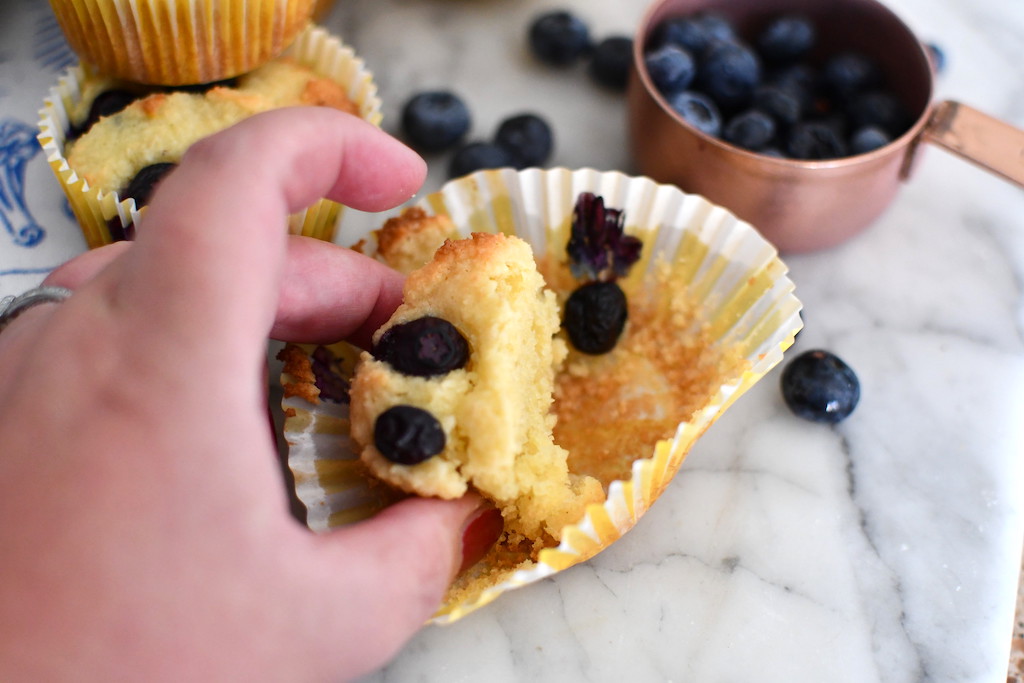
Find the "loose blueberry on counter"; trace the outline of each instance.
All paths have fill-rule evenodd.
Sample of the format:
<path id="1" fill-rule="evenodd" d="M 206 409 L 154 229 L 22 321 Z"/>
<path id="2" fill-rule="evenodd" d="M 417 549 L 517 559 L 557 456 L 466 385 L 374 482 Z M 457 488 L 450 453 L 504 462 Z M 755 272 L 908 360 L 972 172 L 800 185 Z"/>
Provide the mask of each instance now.
<path id="1" fill-rule="evenodd" d="M 610 36 L 601 40 L 595 47 L 588 66 L 588 73 L 593 80 L 600 85 L 615 91 L 624 91 L 627 87 L 632 59 L 633 40 L 625 36 Z"/>
<path id="2" fill-rule="evenodd" d="M 469 110 L 463 100 L 453 92 L 442 90 L 420 92 L 408 100 L 403 108 L 401 121 L 404 134 L 410 144 L 421 151 L 431 152 L 444 150 L 458 143 L 470 129 L 471 120 Z"/>
<path id="3" fill-rule="evenodd" d="M 171 162 L 160 162 L 141 168 L 121 194 L 122 200 L 130 197 L 134 199 L 137 208 L 144 206 L 148 203 L 157 184 L 172 170 L 178 165 Z"/>
<path id="4" fill-rule="evenodd" d="M 582 352 L 593 355 L 606 353 L 614 348 L 624 328 L 628 316 L 626 296 L 616 282 L 592 282 L 577 288 L 569 297 L 564 306 L 563 325 L 573 346 Z"/>
<path id="5" fill-rule="evenodd" d="M 730 41 L 718 41 L 709 46 L 701 59 L 697 76 L 697 83 L 703 92 L 709 95 L 721 109 L 739 108 L 748 104 L 761 78 L 761 63 L 754 51 L 742 43 Z"/>
<path id="6" fill-rule="evenodd" d="M 511 161 L 511 165 L 518 169 L 522 169 L 533 166 L 541 166 L 549 159 L 553 149 L 553 136 L 551 128 L 545 119 L 533 113 L 525 113 L 509 117 L 500 123 L 495 134 L 494 144 L 504 149 Z"/>
<path id="7" fill-rule="evenodd" d="M 866 126 L 856 130 L 850 138 L 850 152 L 854 154 L 863 154 L 885 146 L 891 141 L 891 137 L 883 130 L 875 126 Z"/>
<path id="8" fill-rule="evenodd" d="M 722 122 L 720 113 L 716 105 L 708 96 L 693 90 L 687 90 L 668 97 L 668 102 L 671 108 L 685 120 L 699 130 L 711 136 L 718 136 L 721 131 Z"/>
<path id="9" fill-rule="evenodd" d="M 781 389 L 785 402 L 797 416 L 813 421 L 833 424 L 842 421 L 852 413 L 860 400 L 860 383 L 854 371 L 842 360 L 830 352 L 823 350 L 812 350 L 803 353 L 791 360 L 785 367 L 781 376 Z"/>
<path id="10" fill-rule="evenodd" d="M 656 49 L 645 52 L 644 59 L 644 64 L 648 74 L 658 91 L 666 96 L 683 91 L 690 86 L 696 75 L 696 64 L 691 53 L 684 48 L 673 44 L 667 44 Z"/>
<path id="11" fill-rule="evenodd" d="M 788 137 L 786 149 L 789 156 L 793 158 L 807 160 L 820 160 L 836 158 L 846 156 L 848 152 L 846 145 L 834 126 L 822 121 L 802 121 L 793 126 Z"/>
<path id="12" fill-rule="evenodd" d="M 725 141 L 751 151 L 758 151 L 768 145 L 774 138 L 776 134 L 776 125 L 774 119 L 766 113 L 756 109 L 751 109 L 737 115 L 728 121 L 723 130 L 722 136 Z"/>
<path id="13" fill-rule="evenodd" d="M 806 56 L 813 47 L 816 39 L 816 32 L 814 24 L 805 14 L 787 14 L 774 17 L 757 36 L 756 45 L 762 57 L 767 61 L 778 63 L 792 62 Z"/>
<path id="14" fill-rule="evenodd" d="M 426 316 L 406 322 L 394 325 L 384 332 L 371 351 L 375 358 L 392 366 L 395 370 L 404 374 L 420 377 L 440 376 L 465 366 L 469 357 L 469 344 L 455 326 L 448 321 L 434 316 Z"/>
<path id="15" fill-rule="evenodd" d="M 387 459 L 398 464 L 413 465 L 423 462 L 443 451 L 446 443 L 445 433 L 437 419 L 427 411 L 410 405 L 396 405 L 384 411 L 377 417 L 374 427 L 374 443 L 378 451 Z"/>
<path id="16" fill-rule="evenodd" d="M 528 33 L 528 43 L 533 54 L 544 63 L 556 66 L 568 66 L 580 59 L 591 47 L 589 28 L 579 17 L 567 11 L 559 10 L 545 13 L 536 18 L 530 25 Z"/>
<path id="17" fill-rule="evenodd" d="M 449 178 L 457 178 L 479 170 L 500 168 L 512 166 L 513 161 L 508 152 L 502 147 L 490 142 L 475 141 L 466 144 L 459 148 L 451 158 L 448 171 Z"/>

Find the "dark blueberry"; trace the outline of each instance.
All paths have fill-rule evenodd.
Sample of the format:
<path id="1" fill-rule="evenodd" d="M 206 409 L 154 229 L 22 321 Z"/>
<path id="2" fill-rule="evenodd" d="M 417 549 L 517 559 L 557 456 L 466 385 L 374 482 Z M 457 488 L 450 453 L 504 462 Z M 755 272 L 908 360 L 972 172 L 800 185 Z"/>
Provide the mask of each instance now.
<path id="1" fill-rule="evenodd" d="M 709 46 L 712 41 L 733 41 L 738 37 L 735 28 L 730 20 L 722 14 L 710 11 L 702 11 L 694 14 L 693 18 L 697 23 L 703 27 L 709 38 Z"/>
<path id="2" fill-rule="evenodd" d="M 469 130 L 471 123 L 469 109 L 459 96 L 449 91 L 426 91 L 415 95 L 405 103 L 402 113 L 402 127 L 405 136 L 410 144 L 420 150 L 429 152 L 444 150 L 458 143 Z"/>
<path id="3" fill-rule="evenodd" d="M 758 151 L 772 141 L 776 133 L 775 120 L 769 115 L 757 109 L 751 109 L 732 117 L 724 126 L 722 135 L 723 139 L 732 144 L 753 151 Z"/>
<path id="4" fill-rule="evenodd" d="M 111 237 L 111 241 L 115 242 L 128 240 L 134 238 L 134 224 L 130 224 L 127 228 L 123 225 L 119 215 L 116 214 L 105 222 Z"/>
<path id="5" fill-rule="evenodd" d="M 807 16 L 800 14 L 789 14 L 773 18 L 757 36 L 755 44 L 763 58 L 767 61 L 778 63 L 784 63 L 791 62 L 804 57 L 814 46 L 816 35 L 814 24 Z"/>
<path id="6" fill-rule="evenodd" d="M 345 404 L 349 403 L 349 394 L 350 384 L 347 378 L 342 374 L 338 358 L 326 346 L 317 346 L 311 354 L 311 369 L 314 375 L 314 383 L 319 392 L 318 399 Z"/>
<path id="7" fill-rule="evenodd" d="M 403 323 L 397 324 L 387 329 L 373 347 L 372 352 L 375 358 L 390 365 L 397 371 L 407 375 L 422 377 L 438 376 L 466 366 L 469 356 L 469 344 L 457 328 L 448 321 L 434 316 L 425 316 Z"/>
<path id="8" fill-rule="evenodd" d="M 755 89 L 753 96 L 753 107 L 769 115 L 778 123 L 786 126 L 794 124 L 801 118 L 802 108 L 799 97 L 789 90 L 776 85 L 762 85 Z"/>
<path id="9" fill-rule="evenodd" d="M 821 77 L 823 86 L 835 97 L 842 99 L 848 99 L 858 92 L 879 86 L 881 79 L 881 71 L 877 64 L 864 54 L 857 52 L 842 52 L 827 59 L 822 68 Z"/>
<path id="10" fill-rule="evenodd" d="M 817 422 L 837 423 L 848 417 L 854 410 L 860 398 L 859 380 L 853 370 L 837 356 L 825 350 L 811 350 L 803 353 L 791 360 L 784 369 L 781 376 L 781 389 L 785 402 L 797 416 Z"/>
<path id="11" fill-rule="evenodd" d="M 712 40 L 708 28 L 697 19 L 691 16 L 667 18 L 654 27 L 647 49 L 656 49 L 669 45 L 675 45 L 684 49 L 694 55 L 700 55 Z"/>
<path id="12" fill-rule="evenodd" d="M 126 90 L 114 89 L 100 93 L 92 102 L 86 118 L 82 123 L 72 128 L 69 132 L 68 138 L 71 139 L 79 136 L 90 129 L 100 118 L 118 113 L 140 97 L 140 95 Z"/>
<path id="13" fill-rule="evenodd" d="M 738 108 L 748 104 L 761 77 L 761 65 L 757 55 L 748 47 L 738 42 L 720 41 L 709 46 L 699 64 L 697 82 L 702 90 L 707 94 L 722 108 L 729 109 Z"/>
<path id="14" fill-rule="evenodd" d="M 565 303 L 563 325 L 573 346 L 581 352 L 594 355 L 606 353 L 614 348 L 624 328 L 628 315 L 626 298 L 624 293 L 616 282 L 593 282 L 580 287 L 573 292 Z"/>
<path id="15" fill-rule="evenodd" d="M 511 165 L 518 169 L 522 169 L 533 166 L 541 166 L 550 158 L 553 148 L 553 135 L 549 124 L 537 114 L 525 113 L 507 118 L 500 123 L 495 135 L 494 143 L 505 150 L 511 161 Z"/>
<path id="16" fill-rule="evenodd" d="M 802 111 L 810 111 L 819 82 L 819 75 L 816 69 L 808 63 L 802 62 L 797 63 L 773 70 L 765 80 L 770 84 L 784 90 L 796 98 L 800 103 Z"/>
<path id="17" fill-rule="evenodd" d="M 945 51 L 937 44 L 933 42 L 929 42 L 924 45 L 936 74 L 942 74 L 945 70 L 947 61 Z"/>
<path id="18" fill-rule="evenodd" d="M 377 417 L 374 427 L 374 443 L 378 451 L 387 459 L 398 464 L 413 465 L 423 462 L 443 451 L 446 443 L 445 433 L 437 419 L 427 411 L 410 405 L 396 405 L 384 411 Z"/>
<path id="19" fill-rule="evenodd" d="M 449 164 L 449 178 L 460 177 L 479 170 L 508 167 L 513 165 L 512 158 L 504 148 L 493 143 L 478 141 L 466 143 L 456 151 Z"/>
<path id="20" fill-rule="evenodd" d="M 623 91 L 627 87 L 632 59 L 632 52 L 633 42 L 631 38 L 623 36 L 610 36 L 600 41 L 594 49 L 588 68 L 588 72 L 591 78 L 597 83 L 612 90 Z"/>
<path id="21" fill-rule="evenodd" d="M 669 44 L 656 49 L 646 52 L 644 56 L 644 64 L 648 74 L 658 91 L 667 96 L 687 89 L 693 81 L 696 75 L 696 64 L 690 52 L 680 46 Z"/>
<path id="22" fill-rule="evenodd" d="M 573 64 L 590 49 L 590 38 L 588 26 L 577 16 L 567 11 L 553 11 L 541 15 L 534 20 L 529 27 L 528 38 L 529 45 L 534 55 L 543 62 L 555 66 L 567 66 Z"/>
<path id="23" fill-rule="evenodd" d="M 685 120 L 699 130 L 711 136 L 718 136 L 721 131 L 721 115 L 715 103 L 708 96 L 696 91 L 688 90 L 673 95 L 668 98 L 669 105 Z"/>
<path id="24" fill-rule="evenodd" d="M 147 205 L 156 186 L 177 164 L 168 162 L 160 162 L 142 168 L 135 176 L 121 194 L 122 200 L 130 197 L 134 199 L 137 208 Z"/>
<path id="25" fill-rule="evenodd" d="M 850 139 L 850 152 L 853 154 L 862 154 L 887 145 L 893 139 L 882 129 L 875 126 L 866 126 L 855 130 Z"/>
<path id="26" fill-rule="evenodd" d="M 609 276 L 625 276 L 634 263 L 639 259 L 643 247 L 641 238 L 624 233 L 625 215 L 624 210 L 606 206 L 603 198 L 591 192 L 580 192 L 574 206 L 570 229 L 570 237 L 566 247 L 572 274 L 578 278 L 604 279 Z"/>
<path id="27" fill-rule="evenodd" d="M 888 92 L 880 90 L 872 90 L 855 95 L 850 101 L 846 109 L 851 124 L 855 129 L 868 126 L 881 128 L 893 137 L 897 137 L 907 130 L 910 124 L 910 116 L 906 108 L 895 96 Z"/>
<path id="28" fill-rule="evenodd" d="M 758 154 L 774 158 L 778 158 L 782 159 L 787 157 L 782 150 L 777 147 L 773 146 L 769 146 L 758 150 Z"/>
<path id="29" fill-rule="evenodd" d="M 847 149 L 842 137 L 837 131 L 835 126 L 823 121 L 803 121 L 795 124 L 789 132 L 786 148 L 788 155 L 796 159 L 817 160 L 839 158 L 847 155 Z"/>

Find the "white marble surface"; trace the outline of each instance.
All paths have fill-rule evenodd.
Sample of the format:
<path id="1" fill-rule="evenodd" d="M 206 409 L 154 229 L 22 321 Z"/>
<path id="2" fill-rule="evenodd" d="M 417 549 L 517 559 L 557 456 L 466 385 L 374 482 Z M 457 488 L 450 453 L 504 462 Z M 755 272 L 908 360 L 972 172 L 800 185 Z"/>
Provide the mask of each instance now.
<path id="1" fill-rule="evenodd" d="M 585 564 L 509 594 L 453 625 L 425 628 L 386 668 L 364 680 L 385 681 L 999 681 L 1005 680 L 1015 593 L 1024 535 L 1024 192 L 933 148 L 887 214 L 869 231 L 838 249 L 787 258 L 807 322 L 791 353 L 824 346 L 844 357 L 862 378 L 863 400 L 850 420 L 831 428 L 793 418 L 781 401 L 777 370 L 737 403 L 699 442 L 670 488 L 628 536 Z M 573 7 L 599 36 L 633 32 L 645 5 L 640 0 L 341 0 L 325 24 L 356 48 L 375 73 L 384 102 L 385 128 L 395 130 L 402 101 L 421 88 L 449 87 L 463 95 L 475 115 L 473 137 L 488 138 L 501 117 L 529 109 L 550 118 L 558 141 L 552 164 L 632 170 L 625 145 L 623 98 L 591 86 L 581 69 L 554 72 L 531 61 L 523 42 L 528 21 L 544 8 Z M 954 97 L 1024 128 L 1024 3 L 1016 0 L 891 0 L 891 5 L 922 37 L 942 44 L 950 58 L 938 95 Z M 43 95 L 69 57 L 51 37 L 45 2 L 9 0 L 0 11 L 0 122 L 34 124 Z M 22 291 L 59 262 L 85 248 L 40 153 L 25 167 L 26 211 L 47 233 L 33 246 L 22 246 L 0 225 L 0 295 Z M 445 178 L 446 156 L 429 157 L 433 170 L 424 191 L 437 189 Z M 350 213 L 339 242 L 378 220 Z"/>

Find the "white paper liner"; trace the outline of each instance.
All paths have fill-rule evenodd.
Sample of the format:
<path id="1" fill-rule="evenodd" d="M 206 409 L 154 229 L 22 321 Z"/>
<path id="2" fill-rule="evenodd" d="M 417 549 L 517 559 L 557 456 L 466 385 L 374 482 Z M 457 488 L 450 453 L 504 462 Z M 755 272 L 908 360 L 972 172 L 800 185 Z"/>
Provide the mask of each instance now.
<path id="1" fill-rule="evenodd" d="M 536 565 L 519 571 L 466 603 L 444 605 L 432 621 L 449 623 L 484 605 L 510 589 L 534 582 L 592 557 L 631 528 L 667 486 L 695 441 L 732 403 L 777 364 L 801 327 L 800 305 L 776 251 L 753 227 L 703 198 L 651 180 L 589 169 L 513 170 L 481 171 L 451 182 L 417 204 L 429 212 L 448 214 L 461 232 L 500 232 L 517 235 L 530 243 L 537 254 L 544 254 L 550 238 L 562 240 L 579 193 L 589 191 L 604 197 L 605 205 L 625 210 L 627 230 L 644 238 L 644 256 L 628 277 L 641 278 L 655 266 L 657 254 L 682 265 L 689 295 L 698 299 L 715 342 L 737 349 L 748 363 L 747 369 L 726 380 L 688 422 L 681 423 L 672 439 L 659 442 L 650 456 L 634 462 L 629 480 L 610 483 L 605 504 L 590 506 L 582 520 L 563 529 L 560 546 L 543 550 Z M 282 402 L 287 415 L 284 435 L 289 445 L 289 464 L 295 475 L 298 498 L 309 508 L 309 527 L 321 533 L 374 512 L 373 494 L 340 465 L 359 461 L 347 440 L 347 407 L 322 401 L 317 406 L 294 396 Z"/>
<path id="2" fill-rule="evenodd" d="M 81 87 L 88 74 L 85 67 L 79 65 L 69 69 L 51 90 L 40 112 L 38 140 L 55 175 L 63 188 L 90 248 L 110 243 L 112 239 L 107 221 L 116 217 L 124 228 L 136 223 L 144 212 L 145 207 L 138 208 L 132 198 L 121 200 L 116 190 L 92 187 L 69 166 L 63 152 L 66 134 L 69 127 L 69 113 L 82 96 Z M 371 72 L 353 50 L 323 28 L 311 26 L 304 30 L 285 53 L 313 70 L 319 75 L 344 85 L 349 98 L 358 105 L 360 117 L 379 127 L 382 119 L 381 104 Z M 329 241 L 333 239 L 343 208 L 339 203 L 324 199 L 289 217 L 289 231 L 293 234 L 309 236 Z"/>

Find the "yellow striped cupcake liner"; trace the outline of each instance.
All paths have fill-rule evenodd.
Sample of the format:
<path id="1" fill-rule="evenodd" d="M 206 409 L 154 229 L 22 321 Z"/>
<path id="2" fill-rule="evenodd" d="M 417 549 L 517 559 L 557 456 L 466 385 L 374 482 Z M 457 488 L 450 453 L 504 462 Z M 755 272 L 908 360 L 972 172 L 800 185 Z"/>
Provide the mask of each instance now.
<path id="1" fill-rule="evenodd" d="M 113 242 L 108 221 L 115 218 L 124 227 L 136 223 L 144 212 L 132 198 L 121 199 L 115 190 L 91 186 L 70 167 L 64 154 L 65 137 L 69 127 L 69 113 L 82 96 L 82 85 L 93 75 L 87 66 L 79 65 L 68 70 L 51 90 L 40 112 L 38 139 L 52 170 L 65 193 L 82 230 L 88 247 L 93 248 Z M 320 75 L 344 85 L 349 98 L 358 105 L 361 118 L 379 127 L 382 119 L 381 104 L 372 74 L 353 50 L 323 28 L 310 25 L 285 52 Z M 343 205 L 324 199 L 289 217 L 290 233 L 332 241 L 343 212 Z"/>
<path id="2" fill-rule="evenodd" d="M 538 256 L 565 249 L 574 204 L 581 191 L 603 196 L 606 205 L 625 211 L 627 232 L 643 238 L 644 255 L 627 280 L 643 280 L 659 264 L 667 263 L 686 292 L 700 304 L 702 320 L 714 343 L 744 359 L 733 376 L 726 377 L 688 421 L 680 423 L 672 438 L 658 442 L 649 456 L 635 460 L 628 479 L 610 482 L 605 503 L 589 506 L 582 520 L 563 529 L 559 546 L 542 550 L 536 563 L 511 573 L 503 581 L 464 601 L 445 603 L 434 616 L 433 623 L 450 623 L 485 605 L 511 589 L 534 582 L 589 559 L 630 530 L 670 483 L 694 443 L 735 400 L 778 364 L 801 327 L 800 306 L 777 252 L 753 227 L 703 198 L 645 178 L 589 169 L 483 170 L 452 182 L 417 203 L 429 212 L 448 215 L 462 232 L 500 232 L 516 235 L 529 242 Z M 349 441 L 347 406 L 322 401 L 315 405 L 295 395 L 282 401 L 286 416 L 284 432 L 299 499 L 307 506 L 309 527 L 320 533 L 369 516 L 390 502 L 386 490 L 368 484 L 355 449 Z M 343 372 L 351 372 L 357 356 L 352 348 L 340 343 L 331 348 L 340 356 Z M 285 375 L 281 380 L 286 386 L 296 379 Z"/>

